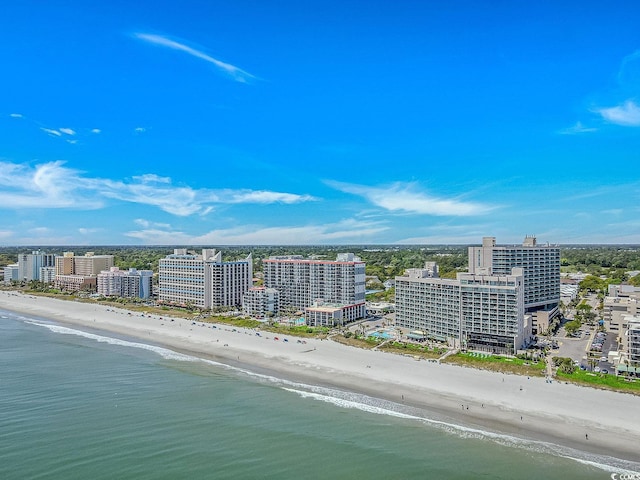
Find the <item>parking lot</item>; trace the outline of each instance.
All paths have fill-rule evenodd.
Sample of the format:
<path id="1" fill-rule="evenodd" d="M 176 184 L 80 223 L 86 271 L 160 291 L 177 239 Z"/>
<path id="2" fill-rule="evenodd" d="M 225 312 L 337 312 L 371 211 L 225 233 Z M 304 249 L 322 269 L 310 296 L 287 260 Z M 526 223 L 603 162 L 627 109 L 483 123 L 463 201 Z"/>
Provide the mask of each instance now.
<path id="1" fill-rule="evenodd" d="M 617 347 L 616 339 L 614 334 L 604 332 L 606 333 L 597 333 L 591 346 L 591 357 L 594 361 L 593 363 L 588 360 L 581 362 L 581 368 L 589 370 L 593 367 L 593 372 L 611 373 L 615 373 L 613 364 L 608 361 L 608 354 L 610 350 L 615 350 Z"/>

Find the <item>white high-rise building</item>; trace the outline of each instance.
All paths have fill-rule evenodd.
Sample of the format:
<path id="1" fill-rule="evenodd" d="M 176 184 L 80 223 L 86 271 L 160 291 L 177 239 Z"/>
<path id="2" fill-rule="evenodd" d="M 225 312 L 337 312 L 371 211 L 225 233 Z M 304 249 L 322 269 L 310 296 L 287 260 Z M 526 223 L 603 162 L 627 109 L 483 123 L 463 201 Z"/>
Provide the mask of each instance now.
<path id="1" fill-rule="evenodd" d="M 173 304 L 194 306 L 207 309 L 220 306 L 241 306 L 244 293 L 252 286 L 253 274 L 253 264 L 251 255 L 241 261 L 223 262 L 221 252 L 217 252 L 213 249 L 203 249 L 201 255 L 190 253 L 185 249 L 176 249 L 173 254 L 161 259 L 159 263 L 159 284 L 158 289 L 159 301 Z"/>
<path id="2" fill-rule="evenodd" d="M 349 320 L 360 318 L 366 316 L 365 299 L 365 263 L 351 253 L 338 254 L 336 261 L 304 259 L 300 256 L 273 256 L 263 261 L 264 283 L 267 288 L 274 288 L 279 291 L 281 308 L 290 307 L 302 310 L 320 303 L 328 303 L 344 307 L 349 313 Z"/>
<path id="3" fill-rule="evenodd" d="M 153 272 L 150 270 L 139 270 L 132 268 L 127 271 L 120 270 L 118 267 L 112 267 L 108 270 L 106 270 L 97 275 L 97 293 L 106 296 L 114 296 L 130 298 L 149 298 L 151 295 L 151 288 Z"/>
<path id="4" fill-rule="evenodd" d="M 560 291 L 560 246 L 538 245 L 535 237 L 527 236 L 522 245 L 497 246 L 495 237 L 484 237 L 481 247 L 469 247 L 469 273 L 504 275 L 510 274 L 513 268 L 522 268 L 524 273 L 524 302 L 525 312 L 532 315 L 534 333 L 540 333 L 548 329 L 550 321 L 559 313 Z"/>
<path id="5" fill-rule="evenodd" d="M 55 254 L 47 254 L 41 251 L 33 251 L 28 254 L 18 254 L 19 280 L 27 280 L 25 281 L 39 280 L 40 274 L 40 268 L 47 267 L 53 267 L 55 264 Z"/>
<path id="6" fill-rule="evenodd" d="M 17 263 L 16 264 L 12 264 L 4 267 L 4 283 L 8 285 L 13 281 L 19 281 L 19 267 Z"/>
<path id="7" fill-rule="evenodd" d="M 524 279 L 522 269 L 514 268 L 509 275 L 498 275 L 459 273 L 456 279 L 442 279 L 435 276 L 433 267 L 424 269 L 409 269 L 404 276 L 396 277 L 396 326 L 422 332 L 424 336 L 462 347 L 500 353 L 513 353 L 531 340 L 531 328 L 528 316 L 524 315 Z"/>

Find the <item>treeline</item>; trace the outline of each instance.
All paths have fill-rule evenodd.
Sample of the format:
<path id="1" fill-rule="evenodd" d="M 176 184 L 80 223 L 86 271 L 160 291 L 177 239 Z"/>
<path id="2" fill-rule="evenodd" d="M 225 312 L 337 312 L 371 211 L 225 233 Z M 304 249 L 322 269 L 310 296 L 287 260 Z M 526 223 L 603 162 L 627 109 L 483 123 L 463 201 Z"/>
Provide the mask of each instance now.
<path id="1" fill-rule="evenodd" d="M 251 252 L 254 263 L 254 271 L 258 272 L 262 271 L 262 260 L 273 255 L 300 255 L 313 258 L 334 260 L 337 254 L 343 252 L 351 252 L 358 256 L 367 264 L 366 275 L 378 277 L 381 282 L 402 274 L 408 268 L 422 268 L 427 261 L 434 261 L 438 263 L 441 277 L 454 278 L 458 271 L 466 271 L 468 261 L 467 246 L 382 246 L 360 245 L 320 246 L 291 246 L 232 246 L 212 247 L 223 252 L 223 260 L 230 261 L 245 258 Z M 640 246 L 561 246 L 561 262 L 563 271 L 579 271 L 598 276 L 604 275 L 618 283 L 628 281 L 626 272 L 640 269 Z M 72 251 L 77 255 L 83 255 L 87 252 L 114 255 L 114 264 L 121 268 L 149 269 L 157 272 L 159 259 L 173 252 L 174 247 L 160 246 L 71 246 L 39 247 L 0 247 L 0 267 L 17 262 L 18 254 L 40 249 L 48 253 L 61 254 L 66 251 Z M 199 253 L 203 246 L 189 246 L 188 250 Z"/>

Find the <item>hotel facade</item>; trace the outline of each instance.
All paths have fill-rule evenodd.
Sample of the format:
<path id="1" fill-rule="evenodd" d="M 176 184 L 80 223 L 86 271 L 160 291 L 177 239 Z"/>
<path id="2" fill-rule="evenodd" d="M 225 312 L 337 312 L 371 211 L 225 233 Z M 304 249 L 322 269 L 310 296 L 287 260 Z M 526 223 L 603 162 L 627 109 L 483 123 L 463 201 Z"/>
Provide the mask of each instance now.
<path id="1" fill-rule="evenodd" d="M 530 343 L 537 332 L 547 330 L 550 320 L 559 313 L 560 289 L 560 250 L 558 246 L 537 245 L 535 237 L 526 237 L 522 245 L 512 246 L 496 246 L 495 237 L 484 237 L 481 247 L 469 247 L 469 273 L 458 273 L 456 280 L 439 278 L 437 266 L 429 262 L 424 269 L 408 269 L 404 276 L 396 277 L 396 326 L 424 332 L 426 336 L 461 347 L 501 353 L 513 353 Z"/>
<path id="2" fill-rule="evenodd" d="M 153 271 L 149 270 L 138 270 L 134 268 L 127 270 L 121 270 L 117 267 L 112 267 L 108 270 L 106 270 L 97 275 L 97 293 L 104 296 L 113 296 L 129 298 L 148 298 L 151 296 Z"/>
<path id="3" fill-rule="evenodd" d="M 480 273 L 482 274 L 507 275 L 511 273 L 513 268 L 522 268 L 524 276 L 524 303 L 525 313 L 532 315 L 532 328 L 534 334 L 545 332 L 549 327 L 550 321 L 559 314 L 560 292 L 560 247 L 556 245 L 538 245 L 535 237 L 527 236 L 521 245 L 497 246 L 495 237 L 484 237 L 480 247 L 468 247 L 468 270 L 470 274 Z"/>
<path id="4" fill-rule="evenodd" d="M 396 326 L 423 333 L 424 337 L 446 342 L 457 347 L 512 354 L 532 339 L 530 316 L 524 314 L 524 277 L 522 269 L 515 267 L 509 275 L 498 275 L 459 273 L 456 279 L 444 279 L 437 277 L 437 270 L 428 267 L 424 269 L 409 269 L 404 276 L 396 277 Z"/>
<path id="5" fill-rule="evenodd" d="M 213 249 L 203 249 L 202 254 L 188 253 L 186 249 L 176 249 L 173 254 L 159 260 L 159 270 L 158 301 L 166 303 L 180 305 L 192 305 L 199 308 L 208 309 L 216 307 L 229 306 L 238 307 L 242 305 L 243 296 L 252 285 L 253 269 L 253 262 L 250 254 L 245 260 L 226 262 L 222 262 L 222 252 L 217 252 Z"/>
<path id="6" fill-rule="evenodd" d="M 263 261 L 264 281 L 265 287 L 275 289 L 279 292 L 281 309 L 288 307 L 303 310 L 314 308 L 313 313 L 309 312 L 317 322 L 325 322 L 329 325 L 346 323 L 366 316 L 365 299 L 365 263 L 351 253 L 340 253 L 335 261 L 306 259 L 301 256 L 273 256 Z M 317 309 L 325 304 L 331 304 L 332 314 L 325 313 L 325 309 Z M 342 311 L 335 314 L 335 307 Z"/>

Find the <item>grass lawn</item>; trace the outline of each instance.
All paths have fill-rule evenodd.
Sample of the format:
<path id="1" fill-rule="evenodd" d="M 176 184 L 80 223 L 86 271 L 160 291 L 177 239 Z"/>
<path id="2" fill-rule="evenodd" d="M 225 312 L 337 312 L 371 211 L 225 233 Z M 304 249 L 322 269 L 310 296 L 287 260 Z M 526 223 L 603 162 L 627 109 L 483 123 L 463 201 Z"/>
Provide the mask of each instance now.
<path id="1" fill-rule="evenodd" d="M 640 396 L 640 380 L 628 380 L 624 377 L 609 374 L 595 373 L 578 370 L 575 373 L 569 374 L 557 372 L 556 377 L 560 380 L 567 381 L 581 385 L 635 394 Z"/>
<path id="2" fill-rule="evenodd" d="M 380 347 L 380 350 L 401 354 L 410 355 L 417 357 L 428 359 L 436 359 L 442 356 L 447 350 L 446 348 L 438 347 L 431 348 L 427 345 L 417 345 L 412 343 L 394 342 L 390 342 Z"/>
<path id="3" fill-rule="evenodd" d="M 540 361 L 526 360 L 518 358 L 501 356 L 488 354 L 479 354 L 472 352 L 466 352 L 448 356 L 443 362 L 458 365 L 494 371 L 498 372 L 532 376 L 544 376 L 546 365 L 544 361 Z"/>

